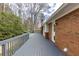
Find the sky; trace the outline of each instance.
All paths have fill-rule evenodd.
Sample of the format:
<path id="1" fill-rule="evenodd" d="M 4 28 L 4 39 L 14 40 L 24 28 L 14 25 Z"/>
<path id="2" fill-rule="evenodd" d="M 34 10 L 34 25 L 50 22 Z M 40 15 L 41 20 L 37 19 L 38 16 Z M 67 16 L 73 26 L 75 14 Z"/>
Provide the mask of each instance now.
<path id="1" fill-rule="evenodd" d="M 45 23 L 52 14 L 55 13 L 58 8 L 60 8 L 60 6 L 64 3 L 48 3 L 50 7 L 48 10 L 49 10 L 49 12 L 45 11 L 44 13 L 43 11 L 45 18 L 45 20 L 43 22 Z M 39 21 L 38 27 L 40 28 L 41 27 L 41 23 Z"/>
<path id="2" fill-rule="evenodd" d="M 45 19 L 48 19 L 59 7 L 64 3 L 57 2 L 59 3 L 48 3 L 50 7 L 48 10 L 48 11 L 43 12 L 43 13 L 45 17 Z M 14 11 L 18 8 L 17 7 L 13 2 L 14 8 L 13 7 Z M 22 8 L 24 9 L 26 8 Z M 22 10 L 24 11 L 26 10 Z"/>
<path id="3" fill-rule="evenodd" d="M 50 13 L 46 12 L 44 12 L 45 17 L 46 21 L 55 11 L 56 13 L 56 10 L 64 3 L 49 3 L 49 6 L 52 8 L 49 9 Z"/>
<path id="4" fill-rule="evenodd" d="M 47 11 L 43 11 L 43 13 L 45 17 L 44 21 L 42 22 L 46 22 L 51 15 L 56 12 L 56 11 L 63 3 L 58 2 L 56 3 L 48 3 L 50 7 Z M 28 18 L 29 14 L 28 13 L 27 7 L 26 9 L 24 6 L 22 10 L 25 12 L 23 13 L 22 13 L 21 17 L 23 15 L 22 19 L 23 18 L 24 19 Z M 11 7 L 14 12 L 16 12 L 16 15 L 18 15 L 18 9 L 16 8 L 18 8 L 16 4 L 13 3 L 13 7 Z M 12 3 L 11 2 L 11 4 L 12 4 Z M 24 16 L 24 14 L 25 14 L 25 15 Z M 27 15 L 27 16 L 26 17 L 26 15 Z M 24 23 L 24 20 L 23 21 Z"/>

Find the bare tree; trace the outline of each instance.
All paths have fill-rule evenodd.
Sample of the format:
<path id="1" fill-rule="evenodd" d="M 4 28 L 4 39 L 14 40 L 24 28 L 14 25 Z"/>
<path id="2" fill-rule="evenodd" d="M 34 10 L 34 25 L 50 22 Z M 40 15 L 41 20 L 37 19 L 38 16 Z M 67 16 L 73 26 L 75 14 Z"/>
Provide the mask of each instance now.
<path id="1" fill-rule="evenodd" d="M 38 15 L 41 11 L 49 8 L 49 5 L 48 4 L 40 3 L 42 4 L 38 3 L 34 3 L 30 4 L 31 8 L 29 9 L 31 9 L 29 13 L 30 13 L 33 20 L 33 24 L 34 26 L 33 27 L 35 27 L 36 22 Z M 34 29 L 35 28 L 33 28 L 33 29 Z"/>
<path id="2" fill-rule="evenodd" d="M 32 25 L 33 25 L 33 31 L 36 23 L 36 21 L 39 13 L 42 13 L 42 11 L 44 11 L 47 10 L 49 8 L 49 5 L 47 3 L 16 3 L 17 8 L 13 8 L 13 9 L 16 9 L 18 11 L 18 13 L 23 20 L 27 20 L 29 16 L 31 18 L 31 22 L 30 23 L 32 22 L 33 24 Z M 14 11 L 16 13 L 16 11 Z M 12 7 L 11 7 L 12 8 Z M 24 22 L 24 21 L 23 22 Z"/>

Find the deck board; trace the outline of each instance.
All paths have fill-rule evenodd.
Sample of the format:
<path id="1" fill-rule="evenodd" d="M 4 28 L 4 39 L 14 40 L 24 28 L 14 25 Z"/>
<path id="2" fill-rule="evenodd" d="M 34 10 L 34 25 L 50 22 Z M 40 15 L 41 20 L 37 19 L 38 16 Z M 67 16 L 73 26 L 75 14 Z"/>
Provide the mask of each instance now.
<path id="1" fill-rule="evenodd" d="M 50 44 L 52 43 L 46 39 L 39 33 L 33 33 L 31 34 L 30 35 L 28 41 L 26 41 L 24 45 L 17 51 L 15 53 L 13 56 L 64 56 L 64 53 L 59 50 L 54 44 L 55 43 Z"/>

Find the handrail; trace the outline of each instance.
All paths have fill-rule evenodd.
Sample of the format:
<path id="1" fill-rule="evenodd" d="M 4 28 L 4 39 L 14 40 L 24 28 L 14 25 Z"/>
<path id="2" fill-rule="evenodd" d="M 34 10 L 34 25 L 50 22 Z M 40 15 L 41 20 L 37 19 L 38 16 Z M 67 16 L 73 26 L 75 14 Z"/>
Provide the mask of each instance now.
<path id="1" fill-rule="evenodd" d="M 0 51 L 0 55 L 5 56 L 13 55 L 16 51 L 18 49 L 29 39 L 29 34 L 28 33 L 24 33 L 24 34 L 18 36 L 8 39 L 1 41 L 0 42 L 0 49 L 1 47 Z"/>

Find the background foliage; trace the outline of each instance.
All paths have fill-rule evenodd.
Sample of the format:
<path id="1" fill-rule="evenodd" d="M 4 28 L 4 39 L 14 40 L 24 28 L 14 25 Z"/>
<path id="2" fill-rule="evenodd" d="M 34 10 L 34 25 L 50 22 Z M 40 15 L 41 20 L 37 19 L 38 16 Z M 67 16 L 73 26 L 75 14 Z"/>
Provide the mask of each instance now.
<path id="1" fill-rule="evenodd" d="M 5 40 L 5 39 L 13 37 L 21 34 L 25 32 L 26 32 L 26 31 L 23 24 L 22 25 L 21 19 L 13 14 L 1 12 L 0 15 L 0 40 Z"/>

